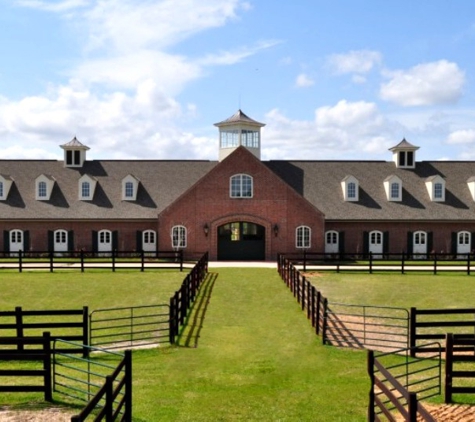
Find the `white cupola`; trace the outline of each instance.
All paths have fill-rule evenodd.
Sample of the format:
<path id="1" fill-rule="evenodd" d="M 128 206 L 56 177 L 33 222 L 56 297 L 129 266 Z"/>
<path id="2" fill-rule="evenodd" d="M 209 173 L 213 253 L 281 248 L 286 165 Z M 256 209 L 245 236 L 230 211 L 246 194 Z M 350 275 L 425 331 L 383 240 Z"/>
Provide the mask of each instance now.
<path id="1" fill-rule="evenodd" d="M 415 152 L 420 148 L 413 145 L 406 141 L 404 138 L 399 144 L 389 149 L 389 150 L 393 152 L 393 160 L 396 164 L 396 168 L 404 168 L 411 169 L 415 168 L 416 159 L 415 158 Z"/>
<path id="2" fill-rule="evenodd" d="M 250 118 L 239 109 L 234 115 L 225 120 L 215 124 L 215 126 L 219 128 L 219 137 L 220 141 L 219 154 L 219 160 L 220 162 L 240 146 L 243 146 L 251 152 L 260 160 L 261 142 L 261 127 L 266 125 Z"/>
<path id="3" fill-rule="evenodd" d="M 60 146 L 64 151 L 64 167 L 82 167 L 86 159 L 86 151 L 91 149 L 79 142 L 75 136 L 71 141 L 67 143 Z"/>

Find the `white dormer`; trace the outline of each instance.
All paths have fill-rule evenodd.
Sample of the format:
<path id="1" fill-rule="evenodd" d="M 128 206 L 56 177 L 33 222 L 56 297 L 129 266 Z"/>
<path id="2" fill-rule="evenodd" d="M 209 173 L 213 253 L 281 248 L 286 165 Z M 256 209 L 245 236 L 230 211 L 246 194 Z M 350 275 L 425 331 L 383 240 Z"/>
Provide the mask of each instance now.
<path id="1" fill-rule="evenodd" d="M 475 176 L 471 176 L 467 181 L 467 184 L 470 192 L 471 194 L 472 200 L 475 201 Z"/>
<path id="2" fill-rule="evenodd" d="M 2 201 L 7 199 L 9 192 L 13 182 L 13 179 L 9 176 L 0 174 L 0 200 Z"/>
<path id="3" fill-rule="evenodd" d="M 61 146 L 64 151 L 64 167 L 82 167 L 86 159 L 86 151 L 91 149 L 79 142 L 75 136 L 71 141 Z"/>
<path id="4" fill-rule="evenodd" d="M 359 200 L 359 184 L 358 180 L 354 176 L 348 175 L 341 182 L 341 186 L 342 188 L 344 201 L 355 202 Z"/>
<path id="5" fill-rule="evenodd" d="M 140 180 L 134 176 L 129 174 L 122 181 L 122 200 L 129 201 L 135 201 L 137 196 L 138 187 Z"/>
<path id="6" fill-rule="evenodd" d="M 431 176 L 427 178 L 425 182 L 429 195 L 431 201 L 436 202 L 445 202 L 445 180 L 439 175 L 434 175 L 436 176 Z"/>
<path id="7" fill-rule="evenodd" d="M 54 177 L 50 175 L 42 174 L 35 179 L 35 194 L 36 200 L 45 201 L 50 200 L 55 181 Z"/>
<path id="8" fill-rule="evenodd" d="M 89 175 L 85 174 L 78 180 L 78 200 L 93 200 L 95 190 L 97 182 L 97 179 Z"/>
<path id="9" fill-rule="evenodd" d="M 219 161 L 221 161 L 239 147 L 242 146 L 247 149 L 259 159 L 261 154 L 261 129 L 265 124 L 253 120 L 240 110 L 238 110 L 234 115 L 223 121 L 215 124 L 215 126 L 219 128 L 219 135 L 220 139 L 219 144 Z"/>
<path id="10" fill-rule="evenodd" d="M 386 195 L 388 201 L 402 201 L 402 181 L 398 176 L 394 175 L 389 175 L 384 181 L 384 187 Z"/>
<path id="11" fill-rule="evenodd" d="M 396 164 L 396 168 L 406 168 L 411 169 L 415 168 L 416 159 L 415 152 L 420 148 L 407 142 L 404 138 L 399 144 L 394 147 L 388 149 L 393 152 L 393 160 Z"/>

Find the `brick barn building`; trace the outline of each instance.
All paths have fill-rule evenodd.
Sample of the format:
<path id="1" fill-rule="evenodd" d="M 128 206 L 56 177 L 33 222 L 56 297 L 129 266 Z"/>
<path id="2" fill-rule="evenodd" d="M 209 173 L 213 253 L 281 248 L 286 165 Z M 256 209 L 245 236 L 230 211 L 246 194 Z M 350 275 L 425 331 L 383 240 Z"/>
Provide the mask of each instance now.
<path id="1" fill-rule="evenodd" d="M 211 260 L 273 260 L 279 252 L 290 253 L 301 251 L 363 253 L 371 251 L 376 255 L 403 252 L 421 256 L 432 251 L 459 254 L 471 253 L 475 239 L 475 162 L 447 161 L 416 161 L 417 147 L 404 140 L 391 149 L 392 161 L 260 161 L 262 124 L 250 118 L 240 111 L 216 125 L 219 130 L 219 161 L 176 160 L 88 160 L 86 156 L 89 149 L 75 138 L 61 147 L 64 151 L 64 160 L 0 160 L 0 240 L 0 251 L 11 253 L 21 251 L 53 251 L 58 252 L 84 250 L 97 252 L 183 249 L 186 257 L 194 257 L 209 250 Z"/>

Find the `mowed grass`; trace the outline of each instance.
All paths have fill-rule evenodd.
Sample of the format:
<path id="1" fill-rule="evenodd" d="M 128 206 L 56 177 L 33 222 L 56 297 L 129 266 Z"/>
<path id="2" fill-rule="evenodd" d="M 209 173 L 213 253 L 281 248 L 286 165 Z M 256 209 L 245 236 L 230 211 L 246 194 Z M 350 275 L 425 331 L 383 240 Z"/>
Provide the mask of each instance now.
<path id="1" fill-rule="evenodd" d="M 300 308 L 274 269 L 222 268 L 215 270 L 205 285 L 178 347 L 133 351 L 133 421 L 365 421 L 369 383 L 366 373 L 366 353 L 361 351 L 343 350 L 322 345 Z M 71 273 L 50 273 L 1 274 L 0 287 L 3 293 L 0 300 L 0 309 L 9 309 L 16 305 L 31 309 L 64 308 L 89 305 L 91 309 L 167 302 L 170 295 L 180 284 L 186 273 L 162 272 L 135 273 L 130 272 L 104 273 L 87 272 L 83 274 Z M 0 396 L 0 405 L 19 404 L 24 400 L 33 400 L 32 395 L 7 394 Z M 36 402 L 42 402 L 38 394 Z"/>

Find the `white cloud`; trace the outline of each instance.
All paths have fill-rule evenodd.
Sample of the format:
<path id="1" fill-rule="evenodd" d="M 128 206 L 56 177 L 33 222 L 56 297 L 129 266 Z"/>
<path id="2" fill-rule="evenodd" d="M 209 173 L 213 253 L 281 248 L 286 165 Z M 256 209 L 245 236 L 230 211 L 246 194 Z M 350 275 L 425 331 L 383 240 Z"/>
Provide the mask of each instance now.
<path id="1" fill-rule="evenodd" d="M 451 145 L 462 144 L 471 144 L 475 143 L 475 130 L 471 129 L 467 129 L 469 130 L 457 130 L 449 134 L 449 135 L 446 142 Z"/>
<path id="2" fill-rule="evenodd" d="M 313 86 L 315 83 L 315 81 L 310 77 L 306 74 L 302 73 L 303 74 L 299 74 L 296 79 L 295 85 L 300 88 Z"/>
<path id="3" fill-rule="evenodd" d="M 338 74 L 354 73 L 363 74 L 372 70 L 375 66 L 380 64 L 382 60 L 382 57 L 380 53 L 376 51 L 366 50 L 355 50 L 347 53 L 331 55 L 327 60 L 328 65 Z"/>
<path id="4" fill-rule="evenodd" d="M 368 154 L 373 157 L 377 157 L 382 154 L 387 154 L 387 149 L 394 144 L 394 138 L 399 136 L 396 129 L 397 125 L 387 120 L 382 116 L 374 103 L 360 102 L 350 102 L 342 100 L 333 106 L 324 106 L 315 110 L 315 119 L 311 121 L 299 120 L 293 120 L 284 115 L 279 109 L 272 109 L 266 116 L 266 126 L 262 136 L 265 140 L 265 148 L 263 148 L 263 159 L 286 159 L 293 158 L 300 159 L 304 157 L 308 159 L 339 159 L 343 156 L 349 159 L 368 158 Z M 296 148 L 296 140 L 298 140 L 298 148 Z"/>
<path id="5" fill-rule="evenodd" d="M 464 84 L 465 84 L 465 76 L 456 63 L 449 62 L 445 60 L 441 60 L 436 62 L 421 64 L 405 71 L 400 70 L 387 73 L 386 77 L 390 78 L 389 82 L 382 84 L 380 94 L 382 99 L 404 106 L 416 106 L 454 103 L 461 97 Z"/>

